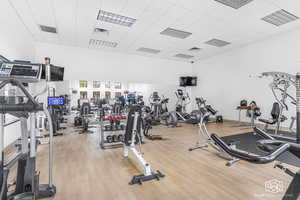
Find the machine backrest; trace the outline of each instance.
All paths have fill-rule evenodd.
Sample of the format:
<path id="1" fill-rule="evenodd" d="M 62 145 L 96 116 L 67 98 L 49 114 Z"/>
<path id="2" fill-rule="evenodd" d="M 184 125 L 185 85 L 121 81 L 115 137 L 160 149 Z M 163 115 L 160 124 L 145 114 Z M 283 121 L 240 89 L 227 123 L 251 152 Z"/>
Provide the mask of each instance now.
<path id="1" fill-rule="evenodd" d="M 126 130 L 124 135 L 125 139 L 125 141 L 124 141 L 127 146 L 131 144 L 133 142 L 137 142 L 139 137 L 136 135 L 135 141 L 131 141 L 133 132 L 134 120 L 135 114 L 137 111 L 139 115 L 137 121 L 137 125 L 136 130 L 137 128 L 137 134 L 140 134 L 141 126 L 141 106 L 137 105 L 134 105 L 130 107 L 128 115 L 127 120 Z"/>
<path id="2" fill-rule="evenodd" d="M 279 118 L 280 112 L 280 108 L 279 103 L 275 102 L 274 101 L 273 106 L 271 111 L 271 115 L 274 120 L 277 120 Z"/>

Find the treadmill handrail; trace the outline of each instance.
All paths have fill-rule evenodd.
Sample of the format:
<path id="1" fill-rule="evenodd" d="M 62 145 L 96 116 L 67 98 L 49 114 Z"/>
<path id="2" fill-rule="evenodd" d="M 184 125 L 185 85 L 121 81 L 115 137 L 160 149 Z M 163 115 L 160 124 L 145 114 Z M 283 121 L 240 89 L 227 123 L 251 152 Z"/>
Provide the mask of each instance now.
<path id="1" fill-rule="evenodd" d="M 253 163 L 260 164 L 264 164 L 269 163 L 275 160 L 280 155 L 288 150 L 290 146 L 291 145 L 287 143 L 283 145 L 273 152 L 265 156 L 256 156 L 245 153 L 238 151 L 234 150 L 227 145 L 224 141 L 215 134 L 211 134 L 211 139 L 223 150 L 230 155 L 236 158 L 237 158 Z"/>

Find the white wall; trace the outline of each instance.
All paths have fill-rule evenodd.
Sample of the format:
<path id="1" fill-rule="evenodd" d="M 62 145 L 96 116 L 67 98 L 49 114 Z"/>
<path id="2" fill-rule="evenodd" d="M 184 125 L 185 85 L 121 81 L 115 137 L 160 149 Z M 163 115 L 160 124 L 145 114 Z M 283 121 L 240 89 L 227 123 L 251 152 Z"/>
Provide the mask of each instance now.
<path id="1" fill-rule="evenodd" d="M 154 91 L 158 91 L 160 94 L 170 98 L 169 109 L 174 110 L 176 101 L 175 92 L 179 83 L 179 76 L 192 75 L 192 65 L 189 63 L 147 57 L 136 55 L 123 54 L 98 50 L 94 50 L 74 47 L 57 45 L 42 43 L 38 43 L 36 47 L 36 53 L 35 62 L 42 62 L 45 57 L 50 57 L 53 64 L 65 67 L 65 80 L 71 80 L 70 85 L 71 88 L 79 90 L 78 80 L 100 81 L 103 82 L 107 81 L 114 82 L 121 82 L 130 91 L 137 91 L 143 94 L 145 100 L 147 103 L 149 95 Z M 73 96 L 72 98 L 77 99 L 79 98 L 79 91 L 78 94 Z M 88 91 L 91 97 L 92 93 L 89 87 Z"/>
<path id="2" fill-rule="evenodd" d="M 33 60 L 35 55 L 35 48 L 34 41 L 30 33 L 26 29 L 7 0 L 3 0 L 1 3 L 0 22 L 1 26 L 0 37 L 0 54 L 11 60 Z M 19 124 L 18 123 L 5 128 L 5 145 L 9 144 L 15 140 L 20 134 Z M 14 118 L 12 116 L 6 115 L 6 121 L 8 122 Z"/>
<path id="3" fill-rule="evenodd" d="M 43 43 L 38 43 L 36 47 L 36 62 L 42 62 L 45 57 L 50 57 L 53 64 L 65 67 L 65 80 L 89 80 L 112 81 L 116 81 L 132 83 L 142 83 L 173 84 L 178 84 L 180 75 L 190 75 L 192 72 L 192 65 L 188 63 L 140 56 L 136 55 L 122 54 L 118 53 L 87 49 L 68 46 L 55 45 Z"/>
<path id="4" fill-rule="evenodd" d="M 263 117 L 269 118 L 272 104 L 275 100 L 268 85 L 272 81 L 269 79 L 262 79 L 255 77 L 248 77 L 254 75 L 267 71 L 280 71 L 295 74 L 300 71 L 300 30 L 270 38 L 267 40 L 256 43 L 204 60 L 197 62 L 193 67 L 194 73 L 198 76 L 199 84 L 197 88 L 193 89 L 193 96 L 202 96 L 208 99 L 209 103 L 214 105 L 227 119 L 238 119 L 238 114 L 235 109 L 241 99 L 255 100 L 261 108 L 263 113 Z M 290 108 L 289 117 L 295 113 L 295 107 L 289 104 Z"/>

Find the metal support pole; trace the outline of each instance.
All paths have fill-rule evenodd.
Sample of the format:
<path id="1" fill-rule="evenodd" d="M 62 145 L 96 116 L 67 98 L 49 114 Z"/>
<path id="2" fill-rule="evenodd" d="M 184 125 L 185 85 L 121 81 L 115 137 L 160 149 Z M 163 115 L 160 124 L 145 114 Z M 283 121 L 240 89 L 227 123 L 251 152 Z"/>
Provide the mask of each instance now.
<path id="1" fill-rule="evenodd" d="M 35 119 L 36 113 L 30 113 L 30 157 L 32 158 L 36 157 L 36 132 Z"/>
<path id="2" fill-rule="evenodd" d="M 0 116 L 0 152 L 1 150 L 0 155 L 0 163 L 2 164 L 4 161 L 4 152 L 3 154 L 4 148 L 4 118 L 5 114 L 1 113 Z"/>
<path id="3" fill-rule="evenodd" d="M 297 140 L 296 140 L 299 145 L 300 141 L 300 73 L 297 73 L 296 78 L 296 84 L 295 82 L 296 90 L 296 115 L 297 125 L 296 123 L 297 129 Z"/>
<path id="4" fill-rule="evenodd" d="M 21 129 L 21 148 L 22 154 L 27 154 L 29 150 L 28 149 L 28 131 L 27 122 L 27 118 L 21 117 L 20 119 L 21 125 L 20 123 Z"/>
<path id="5" fill-rule="evenodd" d="M 45 114 L 48 119 L 49 125 L 49 153 L 48 151 L 49 155 L 49 186 L 52 187 L 53 183 L 53 177 L 52 173 L 53 169 L 53 125 L 51 116 L 48 109 L 47 108 L 45 104 L 43 108 Z"/>

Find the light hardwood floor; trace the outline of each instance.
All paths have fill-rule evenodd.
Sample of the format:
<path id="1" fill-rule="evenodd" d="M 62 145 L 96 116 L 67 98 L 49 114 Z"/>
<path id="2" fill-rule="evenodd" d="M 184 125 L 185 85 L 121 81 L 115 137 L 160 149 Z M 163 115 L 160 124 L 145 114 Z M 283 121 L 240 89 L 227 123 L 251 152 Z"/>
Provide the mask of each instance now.
<path id="1" fill-rule="evenodd" d="M 273 194 L 265 191 L 265 182 L 269 180 L 276 179 L 284 182 L 286 188 L 291 180 L 290 177 L 279 170 L 273 168 L 273 164 L 257 165 L 241 161 L 230 167 L 226 167 L 224 159 L 217 156 L 210 147 L 209 151 L 203 150 L 196 150 L 189 153 L 188 148 L 195 144 L 197 135 L 197 126 L 183 124 L 183 126 L 178 128 L 154 127 L 152 133 L 160 134 L 168 139 L 161 141 L 148 141 L 143 147 L 143 151 L 146 159 L 151 165 L 153 169 L 158 169 L 167 176 L 159 181 L 155 180 L 143 183 L 143 185 L 127 185 L 133 175 L 142 173 L 133 159 L 126 159 L 122 157 L 122 148 L 109 150 L 102 150 L 98 144 L 98 137 L 96 134 L 90 135 L 80 135 L 74 132 L 72 128 L 65 130 L 69 133 L 64 136 L 55 138 L 54 163 L 54 182 L 57 187 L 57 195 L 51 199 L 60 200 L 98 200 L 102 199 L 111 200 L 188 200 L 196 199 L 199 200 L 240 199 L 238 200 L 271 199 L 273 200 L 282 198 L 283 193 Z M 209 131 L 223 135 L 228 135 L 240 132 L 239 128 L 232 128 L 230 123 L 225 123 L 221 124 L 208 124 Z M 38 167 L 41 172 L 41 183 L 47 180 L 47 148 L 43 146 L 38 156 Z"/>

